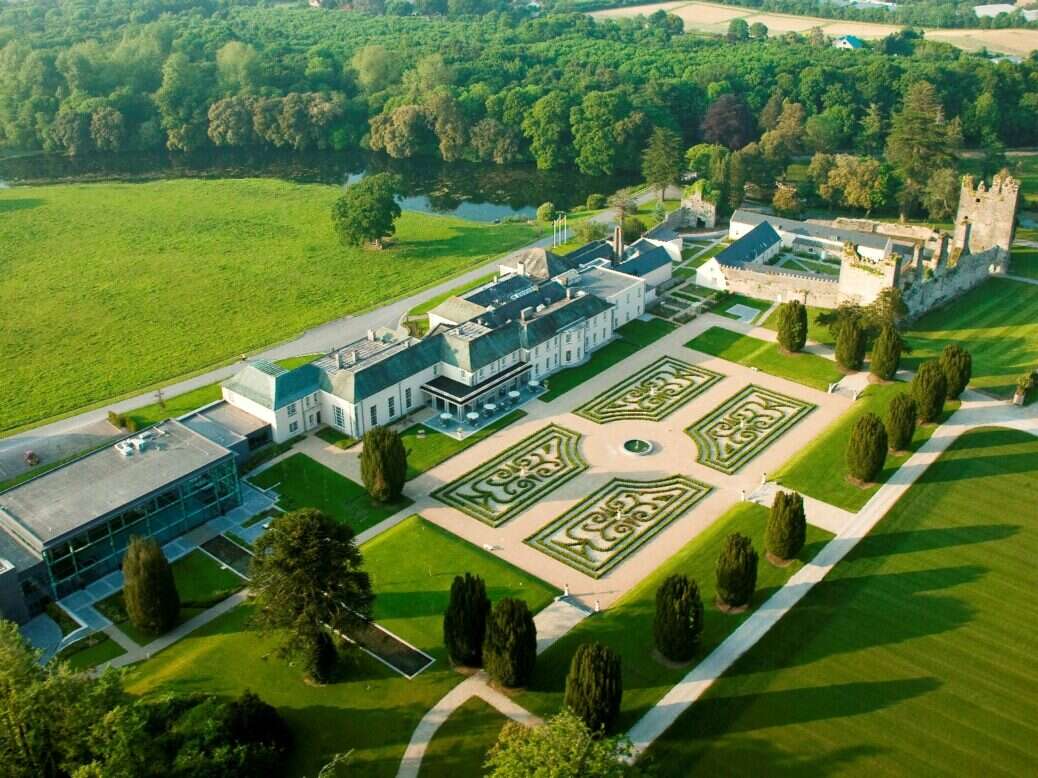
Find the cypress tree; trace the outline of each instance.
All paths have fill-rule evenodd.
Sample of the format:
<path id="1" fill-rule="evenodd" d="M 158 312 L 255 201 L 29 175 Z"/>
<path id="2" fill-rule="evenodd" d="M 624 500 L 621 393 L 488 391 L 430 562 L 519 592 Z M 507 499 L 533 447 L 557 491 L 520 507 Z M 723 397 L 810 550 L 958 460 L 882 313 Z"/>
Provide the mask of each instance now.
<path id="1" fill-rule="evenodd" d="M 902 348 L 902 341 L 900 335 L 895 327 L 888 323 L 881 330 L 873 347 L 870 362 L 870 372 L 878 378 L 887 381 L 892 380 L 898 369 Z"/>
<path id="2" fill-rule="evenodd" d="M 889 447 L 891 451 L 902 451 L 907 449 L 912 439 L 917 421 L 917 414 L 915 401 L 906 393 L 899 393 L 892 400 L 888 408 L 885 423 Z"/>
<path id="3" fill-rule="evenodd" d="M 837 362 L 847 370 L 859 370 L 862 366 L 866 348 L 865 332 L 859 319 L 855 317 L 849 319 L 841 326 L 836 340 L 835 353 Z"/>
<path id="4" fill-rule="evenodd" d="M 778 341 L 782 348 L 789 352 L 795 353 L 802 350 L 806 342 L 808 326 L 806 307 L 800 302 L 796 300 L 792 300 L 781 305 L 778 310 Z"/>
<path id="5" fill-rule="evenodd" d="M 795 558 L 803 547 L 806 539 L 806 518 L 802 496 L 798 493 L 779 491 L 773 503 L 766 527 L 765 548 L 772 557 L 783 562 Z"/>
<path id="6" fill-rule="evenodd" d="M 122 570 L 124 577 L 123 593 L 126 610 L 130 620 L 137 628 L 155 636 L 164 633 L 174 626 L 179 615 L 180 602 L 171 566 L 154 538 L 132 537 L 123 558 Z"/>
<path id="7" fill-rule="evenodd" d="M 846 452 L 846 461 L 849 474 L 863 484 L 872 482 L 881 471 L 885 461 L 888 447 L 887 433 L 881 420 L 874 413 L 866 413 L 854 424 Z"/>
<path id="8" fill-rule="evenodd" d="M 959 397 L 970 381 L 972 370 L 972 358 L 970 353 L 957 344 L 949 344 L 944 348 L 939 361 L 946 380 L 946 393 L 948 398 L 955 400 Z"/>
<path id="9" fill-rule="evenodd" d="M 622 696 L 622 677 L 620 657 L 608 647 L 599 643 L 590 643 L 579 646 L 572 659 L 565 687 L 564 704 L 583 720 L 594 734 L 607 734 L 614 724 L 619 713 Z"/>
<path id="10" fill-rule="evenodd" d="M 739 533 L 733 533 L 727 537 L 716 564 L 716 585 L 718 602 L 732 608 L 748 605 L 755 590 L 757 576 L 758 556 L 749 538 Z"/>
<path id="11" fill-rule="evenodd" d="M 366 432 L 363 437 L 363 447 L 360 457 L 362 480 L 370 496 L 378 502 L 394 502 L 400 497 L 407 473 L 407 451 L 398 432 L 387 427 L 374 427 Z"/>
<path id="12" fill-rule="evenodd" d="M 703 627 L 703 605 L 697 583 L 684 575 L 670 575 L 657 590 L 654 626 L 654 637 L 657 650 L 667 659 L 677 662 L 685 662 L 693 658 Z"/>
<path id="13" fill-rule="evenodd" d="M 445 646 L 451 659 L 454 663 L 472 667 L 482 666 L 483 656 L 483 644 L 485 636 L 487 618 L 491 606 L 483 579 L 467 572 L 464 576 L 455 576 L 451 587 L 449 604 L 444 615 L 443 630 Z"/>
<path id="14" fill-rule="evenodd" d="M 518 687 L 526 685 L 532 675 L 536 660 L 536 629 L 533 618 L 525 601 L 513 598 L 504 598 L 494 605 L 487 622 L 483 653 L 484 666 L 490 677 L 506 687 Z"/>
<path id="15" fill-rule="evenodd" d="M 918 416 L 920 423 L 927 423 L 937 421 L 943 409 L 947 391 L 947 380 L 940 364 L 932 360 L 921 364 L 911 384 L 911 395 L 915 402 Z"/>

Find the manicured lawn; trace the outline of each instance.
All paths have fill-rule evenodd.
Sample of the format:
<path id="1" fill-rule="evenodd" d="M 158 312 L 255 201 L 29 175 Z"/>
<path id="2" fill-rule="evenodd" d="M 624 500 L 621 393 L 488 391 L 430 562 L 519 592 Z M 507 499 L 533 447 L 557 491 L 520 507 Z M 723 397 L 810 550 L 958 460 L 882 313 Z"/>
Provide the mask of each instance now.
<path id="1" fill-rule="evenodd" d="M 972 388 L 990 392 L 1000 397 L 1011 397 L 1015 389 L 1016 379 L 1022 374 L 1038 366 L 1038 285 L 1003 279 L 991 279 L 940 309 L 930 312 L 912 325 L 906 334 L 913 350 L 903 361 L 903 367 L 915 370 L 922 361 L 937 357 L 946 344 L 957 343 L 971 352 L 973 359 Z"/>
<path id="2" fill-rule="evenodd" d="M 810 353 L 783 354 L 777 344 L 757 339 L 719 327 L 711 327 L 686 344 L 686 347 L 744 365 L 824 391 L 832 383 L 840 380 L 843 376 L 832 361 Z"/>
<path id="3" fill-rule="evenodd" d="M 234 609 L 131 671 L 126 683 L 130 693 L 141 694 L 172 689 L 185 691 L 201 689 L 229 697 L 249 688 L 278 708 L 294 732 L 296 745 L 288 775 L 313 778 L 333 754 L 355 749 L 350 773 L 378 778 L 394 776 L 411 733 L 425 712 L 463 677 L 449 668 L 442 645 L 442 617 L 454 575 L 467 570 L 484 578 L 492 601 L 508 596 L 523 597 L 535 612 L 548 604 L 557 592 L 541 581 L 415 516 L 361 546 L 376 594 L 375 615 L 380 624 L 437 659 L 430 668 L 409 681 L 363 653 L 345 664 L 339 680 L 320 688 L 304 683 L 298 663 L 293 667 L 274 652 L 279 636 L 260 631 L 248 624 L 249 606 Z"/>
<path id="4" fill-rule="evenodd" d="M 383 252 L 342 247 L 336 239 L 327 214 L 341 187 L 266 180 L 177 180 L 159 182 L 82 184 L 0 190 L 0 246 L 4 247 L 5 263 L 0 285 L 6 326 L 0 330 L 0 354 L 10 386 L 33 386 L 33 391 L 12 393 L 0 406 L 0 430 L 7 430 L 110 400 L 224 362 L 337 317 L 363 310 L 418 290 L 532 240 L 537 230 L 525 224 L 485 225 L 453 218 L 408 212 L 399 219 L 393 247 Z"/>
<path id="5" fill-rule="evenodd" d="M 343 449 L 347 449 L 356 444 L 359 440 L 331 427 L 326 426 L 317 431 L 316 436 L 324 441 Z"/>
<path id="6" fill-rule="evenodd" d="M 548 377 L 549 389 L 539 396 L 540 401 L 549 402 L 632 355 L 641 348 L 663 337 L 675 328 L 673 324 L 657 319 L 647 321 L 633 320 L 619 328 L 617 332 L 621 337 L 612 341 L 593 353 L 590 359 L 582 365 L 562 370 Z"/>
<path id="7" fill-rule="evenodd" d="M 818 314 L 826 311 L 826 309 L 811 306 L 807 306 L 808 328 L 808 339 L 822 344 L 833 346 L 835 345 L 835 340 L 831 334 L 827 326 L 817 323 L 816 318 Z M 776 309 L 760 326 L 776 331 L 778 330 L 779 309 Z"/>
<path id="8" fill-rule="evenodd" d="M 424 424 L 413 425 L 401 433 L 405 447 L 408 451 L 408 467 L 407 480 L 412 479 L 504 428 L 525 416 L 527 412 L 517 409 L 504 416 L 475 433 L 460 441 L 454 437 L 432 430 Z M 418 437 L 419 428 L 425 431 L 424 436 Z"/>
<path id="9" fill-rule="evenodd" d="M 866 413 L 871 412 L 884 419 L 888 405 L 895 395 L 908 391 L 908 384 L 896 382 L 884 385 L 870 385 L 852 407 L 781 468 L 774 478 L 783 486 L 851 511 L 857 512 L 911 455 L 916 450 L 933 435 L 936 425 L 928 425 L 916 428 L 910 451 L 897 455 L 888 454 L 885 465 L 877 479 L 877 483 L 867 488 L 861 488 L 848 481 L 845 456 L 852 429 L 857 420 Z M 958 407 L 959 402 L 948 402 L 942 422 Z"/>
<path id="10" fill-rule="evenodd" d="M 96 633 L 76 642 L 59 653 L 58 659 L 68 662 L 71 667 L 76 670 L 88 670 L 113 659 L 126 653 L 120 645 L 103 633 Z"/>
<path id="11" fill-rule="evenodd" d="M 680 719 L 646 755 L 662 776 L 713 775 L 803 776 L 808 775 L 1033 775 L 1038 734 L 1038 676 L 1033 659 L 1038 647 L 1038 606 L 1033 596 L 1034 560 L 1038 552 L 1038 514 L 1034 509 L 1035 475 L 1038 471 L 1038 439 L 1017 431 L 984 429 L 965 434 L 922 477 L 863 541 Z"/>
<path id="12" fill-rule="evenodd" d="M 175 418 L 220 399 L 222 395 L 219 381 L 190 391 L 166 400 L 161 404 L 157 402 L 142 407 L 128 413 L 137 423 L 138 428 L 142 428 L 169 418 Z"/>
<path id="13" fill-rule="evenodd" d="M 742 305 L 763 312 L 767 310 L 771 307 L 771 303 L 767 301 L 754 298 L 739 294 L 731 294 L 719 300 L 715 310 L 717 314 L 731 318 L 740 318 L 727 312 L 736 305 Z"/>
<path id="14" fill-rule="evenodd" d="M 351 480 L 302 453 L 296 453 L 280 461 L 249 480 L 262 488 L 275 488 L 280 497 L 279 506 L 286 511 L 309 507 L 321 510 L 339 522 L 348 524 L 356 532 L 361 532 L 411 504 L 411 500 L 403 495 L 397 503 L 379 504 L 372 501 L 363 486 Z"/>
<path id="15" fill-rule="evenodd" d="M 746 619 L 748 614 L 723 614 L 715 607 L 715 563 L 725 537 L 733 531 L 750 536 L 760 556 L 757 591 L 751 605 L 757 608 L 806 561 L 813 557 L 830 537 L 829 533 L 809 526 L 808 541 L 798 561 L 786 568 L 776 568 L 763 559 L 763 536 L 768 510 L 753 503 L 741 503 L 734 506 L 701 535 L 679 550 L 648 577 L 602 614 L 589 617 L 540 656 L 530 689 L 518 695 L 516 701 L 542 716 L 550 716 L 561 707 L 565 681 L 571 659 L 579 645 L 593 640 L 605 643 L 621 655 L 623 674 L 623 695 L 620 729 L 625 730 L 689 671 L 690 667 L 667 667 L 654 657 L 653 626 L 656 590 L 667 576 L 684 573 L 698 582 L 705 605 L 705 625 L 698 658 L 704 657 Z"/>
<path id="16" fill-rule="evenodd" d="M 172 564 L 172 568 L 181 606 L 177 625 L 185 622 L 244 587 L 243 579 L 201 550 L 196 549 Z M 130 622 L 126 613 L 122 590 L 94 605 L 97 609 L 112 621 L 118 628 L 139 645 L 145 645 L 158 637 L 141 631 Z"/>
<path id="17" fill-rule="evenodd" d="M 674 277 L 687 279 L 694 278 L 697 272 L 694 265 L 692 266 L 687 266 L 675 268 L 672 272 Z"/>
<path id="18" fill-rule="evenodd" d="M 1034 279 L 1038 279 L 1038 248 L 1024 247 L 1018 247 L 1013 249 L 1009 272 L 1014 275 L 1026 277 Z"/>
<path id="19" fill-rule="evenodd" d="M 472 697 L 453 712 L 435 734 L 425 753 L 419 774 L 420 778 L 480 778 L 485 774 L 482 765 L 490 748 L 495 744 L 501 731 L 509 719 L 480 698 Z"/>

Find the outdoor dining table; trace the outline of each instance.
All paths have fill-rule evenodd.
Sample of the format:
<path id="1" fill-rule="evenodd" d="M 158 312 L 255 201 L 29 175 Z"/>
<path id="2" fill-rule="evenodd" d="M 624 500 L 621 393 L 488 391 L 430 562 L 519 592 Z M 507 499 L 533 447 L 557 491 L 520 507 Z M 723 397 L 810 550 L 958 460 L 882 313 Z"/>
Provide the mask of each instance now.
<path id="1" fill-rule="evenodd" d="M 442 412 L 439 417 L 445 428 L 454 417 L 448 412 Z"/>
<path id="2" fill-rule="evenodd" d="M 508 397 L 513 400 L 516 400 L 520 398 L 520 392 L 516 390 L 512 390 L 508 392 Z"/>
<path id="3" fill-rule="evenodd" d="M 483 408 L 486 412 L 491 414 L 497 410 L 497 405 L 494 403 L 484 403 Z"/>
<path id="4" fill-rule="evenodd" d="M 468 420 L 473 423 L 479 420 L 479 414 L 475 412 L 469 412 L 467 415 Z"/>

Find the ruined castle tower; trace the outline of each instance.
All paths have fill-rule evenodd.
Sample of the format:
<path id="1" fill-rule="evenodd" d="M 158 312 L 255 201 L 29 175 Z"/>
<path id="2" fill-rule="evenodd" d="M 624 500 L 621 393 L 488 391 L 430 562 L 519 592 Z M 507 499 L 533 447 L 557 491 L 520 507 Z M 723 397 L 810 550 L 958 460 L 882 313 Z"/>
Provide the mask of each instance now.
<path id="1" fill-rule="evenodd" d="M 1013 238 L 1020 191 L 1020 182 L 1003 170 L 993 178 L 990 188 L 982 181 L 975 187 L 973 176 L 963 176 L 959 204 L 955 224 L 954 244 L 975 253 L 997 246 L 1009 251 Z"/>

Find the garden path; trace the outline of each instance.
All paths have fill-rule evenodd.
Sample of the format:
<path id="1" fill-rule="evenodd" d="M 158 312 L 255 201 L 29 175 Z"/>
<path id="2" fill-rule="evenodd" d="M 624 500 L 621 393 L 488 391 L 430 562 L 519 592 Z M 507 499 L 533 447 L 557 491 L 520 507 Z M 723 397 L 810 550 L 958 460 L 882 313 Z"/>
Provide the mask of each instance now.
<path id="1" fill-rule="evenodd" d="M 876 493 L 811 562 L 799 571 L 722 643 L 692 670 L 634 725 L 628 734 L 634 746 L 632 761 L 643 752 L 729 668 L 776 624 L 816 584 L 863 539 L 936 459 L 962 434 L 977 427 L 994 426 L 1009 427 L 1038 436 L 1038 407 L 1019 408 L 968 390 L 963 396 L 962 406 L 933 435 Z"/>

